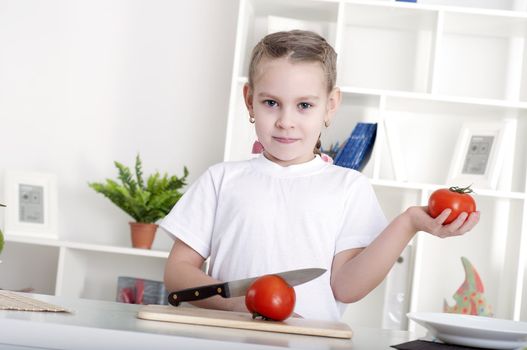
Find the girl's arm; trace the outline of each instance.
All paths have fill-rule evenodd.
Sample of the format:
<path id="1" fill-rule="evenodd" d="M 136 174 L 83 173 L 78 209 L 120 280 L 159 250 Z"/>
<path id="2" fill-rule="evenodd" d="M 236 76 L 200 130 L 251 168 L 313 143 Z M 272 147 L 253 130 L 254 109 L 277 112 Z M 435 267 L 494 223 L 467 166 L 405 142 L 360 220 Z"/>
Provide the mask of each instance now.
<path id="1" fill-rule="evenodd" d="M 370 245 L 365 248 L 351 249 L 340 252 L 334 258 L 331 277 L 331 284 L 335 299 L 348 304 L 360 300 L 381 283 L 405 247 L 418 231 L 425 231 L 442 238 L 464 234 L 474 227 L 479 219 L 479 212 L 472 213 L 469 217 L 465 212 L 461 214 L 450 225 L 441 225 L 449 216 L 451 210 L 447 209 L 434 219 L 428 215 L 426 207 L 411 207 L 392 221 Z"/>
<path id="2" fill-rule="evenodd" d="M 176 240 L 169 255 L 165 268 L 164 281 L 166 288 L 170 292 L 202 285 L 212 284 L 221 282 L 207 275 L 201 268 L 205 259 L 189 246 L 180 240 Z M 244 301 L 244 297 L 228 298 L 223 298 L 219 295 L 199 301 L 192 302 L 193 305 L 205 308 L 248 312 Z"/>

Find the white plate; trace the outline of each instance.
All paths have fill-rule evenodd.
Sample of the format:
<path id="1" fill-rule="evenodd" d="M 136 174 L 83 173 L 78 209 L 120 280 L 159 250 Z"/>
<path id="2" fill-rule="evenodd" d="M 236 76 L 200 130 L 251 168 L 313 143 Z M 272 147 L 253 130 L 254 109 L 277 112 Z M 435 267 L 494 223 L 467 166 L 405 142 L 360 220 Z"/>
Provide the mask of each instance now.
<path id="1" fill-rule="evenodd" d="M 427 328 L 432 336 L 446 343 L 476 347 L 494 349 L 515 349 L 523 346 L 527 344 L 527 323 L 503 319 L 499 319 L 479 316 L 445 313 L 432 313 L 415 312 L 407 314 L 408 318 Z"/>

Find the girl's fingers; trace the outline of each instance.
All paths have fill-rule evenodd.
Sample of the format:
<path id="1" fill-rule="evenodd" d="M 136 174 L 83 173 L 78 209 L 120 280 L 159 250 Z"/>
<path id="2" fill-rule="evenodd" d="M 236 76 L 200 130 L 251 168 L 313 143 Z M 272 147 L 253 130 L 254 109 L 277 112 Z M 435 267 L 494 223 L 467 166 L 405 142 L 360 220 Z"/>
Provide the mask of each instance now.
<path id="1" fill-rule="evenodd" d="M 465 222 L 461 228 L 464 232 L 470 231 L 479 221 L 480 216 L 480 212 L 478 211 L 471 213 L 468 218 Z"/>
<path id="2" fill-rule="evenodd" d="M 461 228 L 467 219 L 469 215 L 465 212 L 463 212 L 458 215 L 458 217 L 449 225 L 449 230 L 452 232 L 454 232 Z"/>
<path id="3" fill-rule="evenodd" d="M 436 222 L 442 225 L 444 222 L 448 217 L 452 211 L 450 208 L 446 208 L 448 209 L 443 210 L 440 215 L 438 215 L 435 219 Z"/>
<path id="4" fill-rule="evenodd" d="M 452 236 L 457 236 L 462 235 L 470 230 L 478 223 L 479 219 L 479 212 L 474 212 L 470 214 L 463 212 L 451 224 L 446 226 L 447 230 L 443 237 Z"/>

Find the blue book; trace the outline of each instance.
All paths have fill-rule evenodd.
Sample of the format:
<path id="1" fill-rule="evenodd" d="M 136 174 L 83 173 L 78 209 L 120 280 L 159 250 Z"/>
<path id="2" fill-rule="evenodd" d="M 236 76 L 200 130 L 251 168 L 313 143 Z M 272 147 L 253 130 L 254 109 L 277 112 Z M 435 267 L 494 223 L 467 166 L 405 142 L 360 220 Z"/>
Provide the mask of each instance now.
<path id="1" fill-rule="evenodd" d="M 334 164 L 336 165 L 353 169 L 360 171 L 365 167 L 371 155 L 375 141 L 377 128 L 377 123 L 357 123 L 350 136 L 346 141 L 343 146 L 337 154 L 334 160 Z"/>

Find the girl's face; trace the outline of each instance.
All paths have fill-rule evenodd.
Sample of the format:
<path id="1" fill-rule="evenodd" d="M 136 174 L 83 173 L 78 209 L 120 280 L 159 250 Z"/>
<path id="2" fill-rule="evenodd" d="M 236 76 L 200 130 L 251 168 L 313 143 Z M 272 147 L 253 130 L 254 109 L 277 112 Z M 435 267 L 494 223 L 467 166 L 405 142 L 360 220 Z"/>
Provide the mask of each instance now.
<path id="1" fill-rule="evenodd" d="M 317 62 L 301 62 L 291 63 L 286 57 L 277 59 L 264 58 L 258 65 L 257 73 L 254 79 L 254 92 L 247 83 L 244 89 L 244 95 L 247 107 L 255 119 L 255 126 L 258 139 L 265 149 L 264 154 L 267 158 L 280 165 L 285 166 L 307 162 L 314 158 L 313 150 L 325 122 L 330 122 L 340 102 L 340 92 L 337 88 L 328 94 L 326 80 L 322 66 Z"/>

